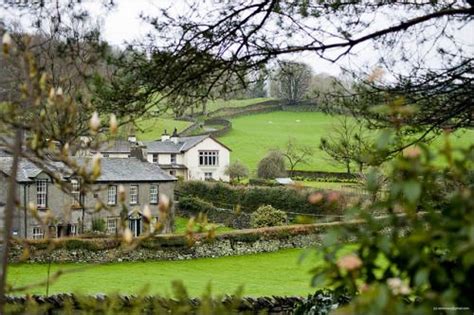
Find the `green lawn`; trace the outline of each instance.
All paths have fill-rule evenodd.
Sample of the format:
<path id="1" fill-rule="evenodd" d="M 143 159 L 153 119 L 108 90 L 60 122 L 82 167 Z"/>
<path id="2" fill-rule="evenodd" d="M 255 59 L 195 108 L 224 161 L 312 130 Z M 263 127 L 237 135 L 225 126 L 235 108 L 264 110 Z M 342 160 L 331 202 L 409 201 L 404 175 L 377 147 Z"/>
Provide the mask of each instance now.
<path id="1" fill-rule="evenodd" d="M 283 148 L 290 137 L 295 138 L 298 143 L 313 147 L 315 153 L 308 165 L 298 165 L 297 169 L 307 170 L 330 171 L 345 171 L 345 169 L 339 165 L 332 163 L 326 154 L 318 148 L 322 136 L 327 136 L 338 123 L 338 116 L 332 116 L 317 112 L 285 112 L 282 111 L 238 117 L 232 120 L 232 130 L 227 134 L 220 138 L 221 141 L 232 149 L 231 160 L 239 160 L 250 168 L 251 171 L 255 171 L 259 160 L 263 158 L 269 149 L 278 148 Z M 451 136 L 454 145 L 467 146 L 474 143 L 474 130 L 462 130 Z M 434 141 L 434 145 L 439 146 L 443 139 L 439 138 Z"/>
<path id="2" fill-rule="evenodd" d="M 69 264 L 53 264 L 51 268 L 52 274 L 60 269 L 66 271 L 77 270 L 77 272 L 66 273 L 50 286 L 50 294 L 69 292 L 88 294 L 103 293 L 117 293 L 128 294 L 139 293 L 145 286 L 149 284 L 148 294 L 171 294 L 171 280 L 182 280 L 192 296 L 198 296 L 203 293 L 208 283 L 212 285 L 212 293 L 233 293 L 240 285 L 244 285 L 244 294 L 251 296 L 292 295 L 306 295 L 316 290 L 309 285 L 311 277 L 309 270 L 317 264 L 321 263 L 321 255 L 312 249 L 302 263 L 297 262 L 305 249 L 289 249 L 272 253 L 214 258 L 199 259 L 184 261 L 159 261 L 107 264 L 103 265 Z M 8 283 L 15 286 L 21 286 L 39 282 L 45 280 L 47 269 L 47 264 L 14 264 L 9 266 Z M 45 294 L 45 286 L 28 290 L 28 293 Z M 347 247 L 348 253 L 352 248 Z"/>

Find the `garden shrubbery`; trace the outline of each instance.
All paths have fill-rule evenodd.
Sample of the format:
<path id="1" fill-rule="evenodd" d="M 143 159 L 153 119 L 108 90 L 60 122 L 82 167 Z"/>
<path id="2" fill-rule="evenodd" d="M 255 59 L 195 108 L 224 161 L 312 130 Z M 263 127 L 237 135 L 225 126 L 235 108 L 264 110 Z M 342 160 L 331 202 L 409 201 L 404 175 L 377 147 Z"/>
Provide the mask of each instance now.
<path id="1" fill-rule="evenodd" d="M 208 203 L 212 203 L 214 207 L 232 209 L 239 204 L 240 210 L 249 213 L 253 212 L 261 206 L 268 205 L 286 212 L 291 212 L 313 214 L 340 214 L 345 205 L 345 199 L 343 195 L 337 195 L 336 198 L 324 198 L 324 201 L 316 204 L 312 204 L 307 201 L 310 194 L 314 193 L 315 190 L 290 187 L 252 187 L 234 186 L 219 182 L 213 183 L 198 181 L 189 181 L 178 184 L 177 195 L 181 204 L 185 197 L 197 197 Z"/>
<path id="2" fill-rule="evenodd" d="M 280 210 L 276 209 L 269 205 L 259 207 L 256 211 L 252 213 L 251 218 L 251 226 L 254 228 L 264 227 L 277 226 L 285 225 L 288 219 L 286 213 Z"/>

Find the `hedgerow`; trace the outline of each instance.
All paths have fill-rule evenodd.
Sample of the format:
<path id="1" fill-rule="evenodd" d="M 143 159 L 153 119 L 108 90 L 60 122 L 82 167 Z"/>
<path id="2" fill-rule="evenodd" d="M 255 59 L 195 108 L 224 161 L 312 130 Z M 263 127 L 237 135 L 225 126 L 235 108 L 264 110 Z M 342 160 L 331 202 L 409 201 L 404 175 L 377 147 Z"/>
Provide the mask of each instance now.
<path id="1" fill-rule="evenodd" d="M 210 203 L 215 207 L 232 209 L 238 206 L 240 210 L 249 213 L 253 212 L 263 205 L 270 205 L 275 208 L 288 212 L 292 212 L 310 214 L 340 214 L 345 205 L 345 197 L 338 193 L 337 200 L 325 198 L 323 202 L 316 204 L 312 204 L 308 202 L 308 196 L 316 191 L 311 189 L 287 187 L 273 187 L 233 186 L 220 182 L 214 183 L 198 181 L 188 181 L 179 184 L 176 194 L 180 203 L 185 197 L 199 197 L 202 201 Z"/>

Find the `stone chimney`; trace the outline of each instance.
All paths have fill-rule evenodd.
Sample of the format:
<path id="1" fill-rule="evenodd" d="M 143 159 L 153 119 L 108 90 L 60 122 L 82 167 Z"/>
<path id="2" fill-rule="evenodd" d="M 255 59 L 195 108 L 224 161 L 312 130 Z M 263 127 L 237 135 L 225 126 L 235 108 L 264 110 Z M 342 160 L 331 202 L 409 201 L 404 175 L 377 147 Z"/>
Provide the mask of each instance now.
<path id="1" fill-rule="evenodd" d="M 131 157 L 133 157 L 145 162 L 147 161 L 147 147 L 143 145 L 138 145 L 138 144 L 136 145 L 132 145 L 130 149 L 130 153 Z"/>
<path id="2" fill-rule="evenodd" d="M 169 133 L 168 135 L 166 128 L 161 136 L 161 141 L 165 141 L 169 139 L 170 139 Z"/>
<path id="3" fill-rule="evenodd" d="M 177 144 L 179 140 L 179 136 L 177 132 L 177 128 L 175 128 L 172 135 L 171 136 L 170 140 L 176 144 Z"/>
<path id="4" fill-rule="evenodd" d="M 137 139 L 135 135 L 129 135 L 127 139 L 128 141 L 128 142 L 132 143 L 136 143 L 137 141 Z"/>

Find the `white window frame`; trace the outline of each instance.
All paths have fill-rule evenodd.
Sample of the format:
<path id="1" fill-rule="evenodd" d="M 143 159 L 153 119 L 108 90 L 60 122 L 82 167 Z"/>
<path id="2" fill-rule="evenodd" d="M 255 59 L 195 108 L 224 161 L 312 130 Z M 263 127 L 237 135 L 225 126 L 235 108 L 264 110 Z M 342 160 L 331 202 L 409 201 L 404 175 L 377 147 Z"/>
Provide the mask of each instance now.
<path id="1" fill-rule="evenodd" d="M 199 165 L 202 166 L 218 166 L 219 164 L 219 151 L 215 151 L 208 150 L 204 151 L 199 151 Z"/>
<path id="2" fill-rule="evenodd" d="M 150 201 L 149 199 L 150 204 L 157 204 L 159 200 L 158 199 L 159 190 L 158 185 L 150 185 Z"/>
<path id="3" fill-rule="evenodd" d="M 139 185 L 135 184 L 131 184 L 133 185 L 130 185 L 130 203 L 131 205 L 135 205 L 139 203 Z"/>
<path id="4" fill-rule="evenodd" d="M 76 236 L 78 234 L 77 231 L 77 224 L 71 224 L 70 232 L 70 236 Z"/>
<path id="5" fill-rule="evenodd" d="M 106 222 L 107 226 L 106 224 L 107 233 L 110 234 L 116 234 L 117 230 L 117 225 L 118 219 L 115 217 L 108 217 Z"/>
<path id="6" fill-rule="evenodd" d="M 43 227 L 38 226 L 34 226 L 32 229 L 32 238 L 35 239 L 43 239 L 44 237 L 44 232 L 42 228 Z"/>
<path id="7" fill-rule="evenodd" d="M 207 180 L 212 180 L 213 178 L 213 173 L 211 172 L 204 172 L 204 179 Z"/>
<path id="8" fill-rule="evenodd" d="M 177 162 L 177 154 L 170 154 L 170 164 L 176 164 Z"/>
<path id="9" fill-rule="evenodd" d="M 107 195 L 107 204 L 110 205 L 116 205 L 117 203 L 117 186 L 115 185 L 110 185 L 108 186 Z"/>
<path id="10" fill-rule="evenodd" d="M 77 208 L 78 207 L 80 206 L 80 198 L 81 194 L 80 187 L 80 183 L 78 179 L 71 179 L 71 188 L 72 202 L 72 206 Z"/>
<path id="11" fill-rule="evenodd" d="M 159 154 L 155 153 L 153 153 L 152 156 L 152 162 L 154 163 L 158 163 L 159 161 Z"/>
<path id="12" fill-rule="evenodd" d="M 36 195 L 37 207 L 40 208 L 46 208 L 47 206 L 48 185 L 48 180 L 46 179 L 37 179 L 36 182 Z"/>

